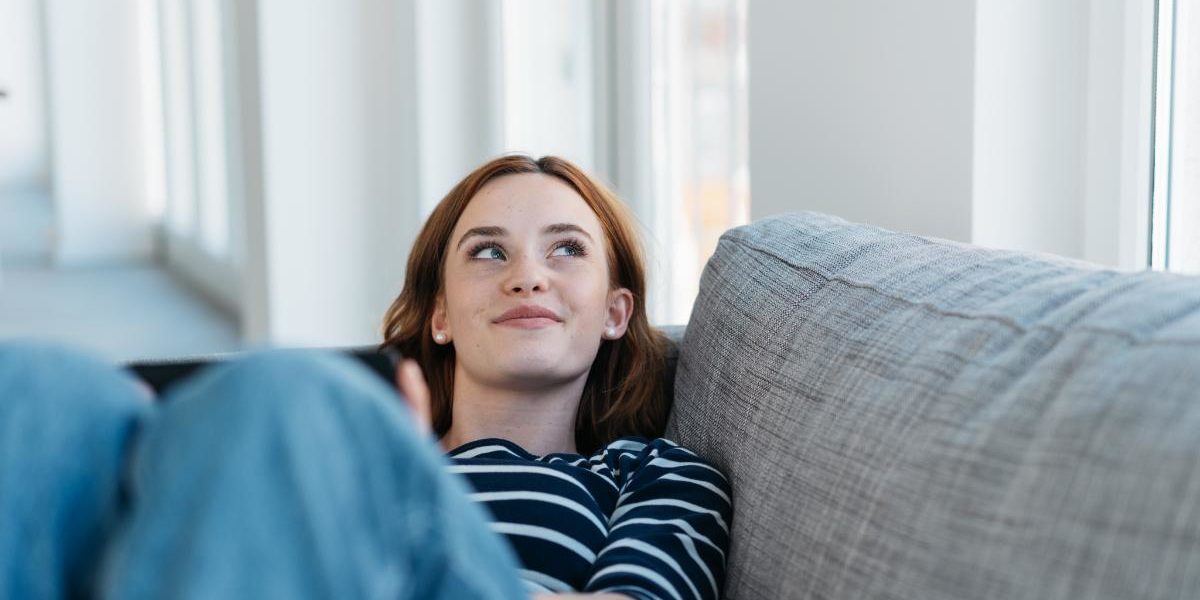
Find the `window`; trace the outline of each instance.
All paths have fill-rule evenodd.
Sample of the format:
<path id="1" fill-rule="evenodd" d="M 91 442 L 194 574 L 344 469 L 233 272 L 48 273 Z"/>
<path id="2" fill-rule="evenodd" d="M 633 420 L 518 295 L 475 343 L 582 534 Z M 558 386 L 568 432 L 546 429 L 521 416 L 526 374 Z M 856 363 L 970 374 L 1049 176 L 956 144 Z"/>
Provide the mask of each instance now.
<path id="1" fill-rule="evenodd" d="M 1151 238 L 1151 264 L 1154 269 L 1196 274 L 1200 272 L 1200 196 L 1200 5 L 1176 0 L 1158 0 L 1156 13 L 1154 132 L 1154 160 Z"/>
<path id="2" fill-rule="evenodd" d="M 700 275 L 722 231 L 747 222 L 749 213 L 747 89 L 745 28 L 747 0 L 715 0 L 593 3 L 582 0 L 505 0 L 501 20 L 504 150 L 563 155 L 610 182 L 640 217 L 647 246 L 651 321 L 660 324 L 687 323 L 697 291 Z M 618 167 L 630 160 L 640 163 L 632 170 Z"/>
<path id="3" fill-rule="evenodd" d="M 229 215 L 225 143 L 224 42 L 219 0 L 161 0 L 159 4 L 162 77 L 166 175 L 166 225 L 169 234 L 198 244 L 201 251 L 214 257 L 227 257 L 229 250 Z"/>
<path id="4" fill-rule="evenodd" d="M 226 132 L 223 75 L 223 39 L 220 25 L 219 2 L 215 0 L 192 0 L 193 50 L 196 120 L 196 152 L 200 175 L 198 183 L 199 238 L 204 250 L 219 257 L 227 254 L 229 245 L 229 226 L 228 191 L 226 181 Z"/>
<path id="5" fill-rule="evenodd" d="M 526 152 L 536 156 L 551 154 L 561 156 L 589 170 L 595 170 L 594 147 L 595 113 L 592 100 L 595 77 L 591 61 L 590 0 L 509 0 L 502 3 L 502 29 L 503 131 L 505 150 Z"/>
<path id="6" fill-rule="evenodd" d="M 195 226 L 195 162 L 193 132 L 192 85 L 189 35 L 186 7 L 181 0 L 163 0 L 160 4 L 160 37 L 162 57 L 164 136 L 166 144 L 167 193 L 166 220 L 168 231 L 183 235 L 190 233 Z"/>
<path id="7" fill-rule="evenodd" d="M 719 236 L 728 228 L 749 222 L 749 203 L 747 81 L 745 30 L 746 0 L 695 0 L 687 2 L 651 2 L 651 111 L 654 196 L 658 209 L 652 229 L 662 242 L 659 256 L 669 257 L 670 263 L 656 291 L 664 303 L 656 316 L 663 323 L 687 323 L 704 265 L 715 249 Z"/>
<path id="8" fill-rule="evenodd" d="M 232 96 L 226 86 L 232 79 L 231 15 L 224 13 L 237 5 L 223 0 L 138 0 L 144 19 L 145 68 L 146 138 L 150 150 L 146 161 L 151 214 L 161 222 L 161 255 L 167 269 L 186 280 L 227 311 L 237 313 L 240 301 L 238 262 L 231 239 L 234 225 L 230 209 L 229 158 L 231 123 L 229 119 Z"/>

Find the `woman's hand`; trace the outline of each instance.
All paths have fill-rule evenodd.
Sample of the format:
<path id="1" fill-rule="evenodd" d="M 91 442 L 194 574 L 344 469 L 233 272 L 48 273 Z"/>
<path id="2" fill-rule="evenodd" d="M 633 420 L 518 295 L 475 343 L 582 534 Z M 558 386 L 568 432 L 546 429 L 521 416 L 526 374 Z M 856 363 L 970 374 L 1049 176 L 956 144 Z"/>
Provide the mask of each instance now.
<path id="1" fill-rule="evenodd" d="M 396 371 L 396 385 L 409 408 L 421 434 L 426 436 L 432 428 L 431 406 L 431 394 L 420 367 L 414 359 L 403 359 Z"/>

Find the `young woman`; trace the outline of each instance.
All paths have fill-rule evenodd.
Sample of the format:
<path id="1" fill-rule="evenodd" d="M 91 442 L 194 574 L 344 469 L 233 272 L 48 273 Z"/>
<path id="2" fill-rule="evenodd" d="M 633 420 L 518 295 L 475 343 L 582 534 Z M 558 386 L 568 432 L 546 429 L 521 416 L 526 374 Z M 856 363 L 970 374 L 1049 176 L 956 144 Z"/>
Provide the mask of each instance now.
<path id="1" fill-rule="evenodd" d="M 436 208 L 413 246 L 403 290 L 385 317 L 385 343 L 409 357 L 397 372 L 403 403 L 371 374 L 340 356 L 298 351 L 254 352 L 204 372 L 173 388 L 158 407 L 143 400 L 127 376 L 79 353 L 29 344 L 0 344 L 0 519 L 0 597 L 192 597 L 613 598 L 716 598 L 721 590 L 732 510 L 729 485 L 713 466 L 661 436 L 670 406 L 662 392 L 663 340 L 646 320 L 643 269 L 631 221 L 611 192 L 562 159 L 504 156 L 480 167 L 458 184 Z"/>
<path id="2" fill-rule="evenodd" d="M 661 438 L 671 406 L 662 389 L 665 342 L 646 317 L 644 269 L 632 219 L 611 193 L 577 167 L 560 158 L 510 155 L 486 163 L 461 181 L 434 210 L 413 246 L 403 290 L 385 316 L 385 342 L 411 359 L 400 370 L 399 384 L 421 422 L 428 422 L 455 464 L 451 470 L 466 475 L 477 492 L 471 496 L 494 514 L 493 529 L 505 533 L 523 564 L 521 573 L 531 590 L 610 589 L 641 597 L 716 597 L 723 572 L 731 506 L 725 478 L 693 453 Z M 420 371 L 430 374 L 426 387 Z"/>

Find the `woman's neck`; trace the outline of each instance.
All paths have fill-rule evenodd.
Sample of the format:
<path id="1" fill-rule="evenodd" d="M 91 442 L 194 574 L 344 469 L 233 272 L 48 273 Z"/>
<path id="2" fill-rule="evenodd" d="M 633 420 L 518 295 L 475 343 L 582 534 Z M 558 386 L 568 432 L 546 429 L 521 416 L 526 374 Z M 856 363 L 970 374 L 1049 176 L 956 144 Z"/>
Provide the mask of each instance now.
<path id="1" fill-rule="evenodd" d="M 532 391 L 525 389 L 507 389 L 491 385 L 482 385 L 460 369 L 455 374 L 452 410 L 452 426 L 441 439 L 443 450 L 447 452 L 463 444 L 483 438 L 500 438 L 510 440 L 536 456 L 560 452 L 577 453 L 575 442 L 575 419 L 586 378 L 586 373 L 577 380 L 553 387 Z"/>

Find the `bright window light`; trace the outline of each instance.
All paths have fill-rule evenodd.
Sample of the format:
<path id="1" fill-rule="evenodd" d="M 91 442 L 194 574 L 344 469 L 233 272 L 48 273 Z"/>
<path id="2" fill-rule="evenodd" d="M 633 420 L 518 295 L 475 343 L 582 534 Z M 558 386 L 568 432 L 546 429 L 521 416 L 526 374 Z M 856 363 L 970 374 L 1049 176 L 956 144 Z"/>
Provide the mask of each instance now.
<path id="1" fill-rule="evenodd" d="M 505 151 L 521 151 L 536 157 L 549 154 L 561 156 L 590 170 L 595 168 L 594 154 L 593 83 L 590 16 L 591 4 L 588 0 L 505 0 L 501 16 L 503 59 L 504 143 Z"/>
<path id="2" fill-rule="evenodd" d="M 196 121 L 197 162 L 200 172 L 198 192 L 200 219 L 200 241 L 205 250 L 215 256 L 224 256 L 228 253 L 229 221 L 226 151 L 226 129 L 223 76 L 223 46 L 220 9 L 218 0 L 193 0 L 191 4 L 192 14 L 193 54 L 196 89 Z"/>
<path id="3" fill-rule="evenodd" d="M 655 316 L 659 323 L 687 323 L 697 293 L 700 276 L 723 231 L 749 221 L 747 77 L 745 31 L 746 0 L 691 0 L 687 2 L 651 2 L 652 153 L 655 202 L 667 209 L 655 211 L 656 221 L 651 228 L 669 250 L 666 280 L 658 288 L 666 311 Z"/>
<path id="4" fill-rule="evenodd" d="M 1200 212 L 1200 61 L 1196 58 L 1200 49 L 1200 8 L 1193 3 L 1174 0 L 1158 0 L 1156 7 L 1154 154 L 1153 204 L 1151 234 L 1151 261 L 1153 269 L 1194 274 L 1200 273 Z"/>
<path id="5" fill-rule="evenodd" d="M 161 222 L 164 217 L 167 191 L 166 186 L 162 96 L 163 92 L 162 69 L 160 60 L 159 15 L 157 0 L 139 0 L 137 7 L 138 15 L 139 54 L 142 74 L 141 94 L 144 110 L 143 137 L 146 154 L 146 179 L 147 209 L 152 221 Z"/>
<path id="6" fill-rule="evenodd" d="M 624 198 L 643 219 L 650 270 L 649 313 L 653 323 L 685 323 L 689 319 L 701 273 L 721 234 L 730 227 L 746 223 L 749 217 L 747 88 L 745 28 L 747 0 L 699 0 L 602 5 L 582 0 L 504 0 L 500 28 L 504 149 L 535 155 L 556 154 L 572 160 L 632 195 Z M 620 179 L 614 168 L 625 156 L 646 156 L 646 182 Z M 605 129 L 616 124 L 627 127 L 630 114 L 649 114 L 649 126 L 635 131 Z"/>
<path id="7" fill-rule="evenodd" d="M 181 0 L 163 0 L 160 5 L 161 32 L 164 96 L 167 182 L 167 227 L 176 234 L 185 236 L 193 234 L 196 218 L 196 182 L 193 128 L 193 115 L 190 38 L 185 5 Z"/>

